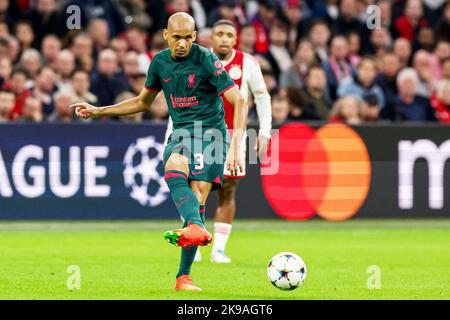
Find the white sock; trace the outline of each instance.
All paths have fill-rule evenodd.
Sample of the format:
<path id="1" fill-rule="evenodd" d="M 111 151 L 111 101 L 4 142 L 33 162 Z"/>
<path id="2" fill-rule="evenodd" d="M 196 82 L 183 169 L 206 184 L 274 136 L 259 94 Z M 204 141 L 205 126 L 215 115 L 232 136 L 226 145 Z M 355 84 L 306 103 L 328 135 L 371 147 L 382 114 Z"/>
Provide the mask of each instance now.
<path id="1" fill-rule="evenodd" d="M 231 224 L 216 222 L 218 223 L 214 223 L 214 237 L 213 252 L 216 251 L 220 251 L 225 252 L 225 249 L 231 232 L 232 226 Z"/>

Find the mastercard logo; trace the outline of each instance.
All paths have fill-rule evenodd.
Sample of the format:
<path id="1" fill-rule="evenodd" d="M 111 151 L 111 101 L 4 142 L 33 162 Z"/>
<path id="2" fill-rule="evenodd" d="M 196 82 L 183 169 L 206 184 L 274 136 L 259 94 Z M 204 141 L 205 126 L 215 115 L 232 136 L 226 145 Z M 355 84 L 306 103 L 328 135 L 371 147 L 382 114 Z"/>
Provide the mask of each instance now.
<path id="1" fill-rule="evenodd" d="M 358 212 L 368 195 L 371 177 L 371 164 L 369 155 L 365 144 L 359 135 L 351 128 L 343 124 L 327 124 L 316 131 L 307 125 L 299 123 L 291 123 L 281 127 L 277 134 L 273 136 L 268 152 L 268 158 L 262 166 L 261 178 L 264 193 L 272 209 L 283 218 L 293 220 L 306 220 L 317 214 L 324 219 L 332 221 L 342 221 L 350 218 Z M 277 161 L 278 169 L 274 174 L 263 174 L 272 161 Z"/>

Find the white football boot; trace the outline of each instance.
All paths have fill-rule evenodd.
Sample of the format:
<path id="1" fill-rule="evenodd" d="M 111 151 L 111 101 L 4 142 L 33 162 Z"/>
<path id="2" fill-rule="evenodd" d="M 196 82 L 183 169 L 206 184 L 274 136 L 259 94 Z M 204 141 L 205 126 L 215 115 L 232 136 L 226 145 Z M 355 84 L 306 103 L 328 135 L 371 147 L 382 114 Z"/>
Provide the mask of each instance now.
<path id="1" fill-rule="evenodd" d="M 220 250 L 216 250 L 218 251 L 213 251 L 211 255 L 211 262 L 216 263 L 230 263 L 231 261 L 231 259 L 230 258 L 226 256 L 224 252 Z"/>

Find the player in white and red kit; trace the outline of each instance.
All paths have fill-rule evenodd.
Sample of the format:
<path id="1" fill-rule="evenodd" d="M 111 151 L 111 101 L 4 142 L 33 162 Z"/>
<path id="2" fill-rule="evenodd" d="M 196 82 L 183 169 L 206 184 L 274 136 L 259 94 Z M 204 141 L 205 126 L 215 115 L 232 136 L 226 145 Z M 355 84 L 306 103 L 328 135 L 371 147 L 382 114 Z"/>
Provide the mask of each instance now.
<path id="1" fill-rule="evenodd" d="M 237 32 L 232 21 L 223 19 L 216 22 L 213 27 L 212 36 L 212 51 L 218 56 L 232 80 L 239 86 L 242 96 L 247 100 L 251 93 L 256 106 L 260 126 L 257 142 L 255 148 L 261 158 L 265 153 L 267 149 L 267 145 L 271 135 L 271 124 L 272 120 L 271 105 L 271 98 L 267 90 L 259 64 L 255 58 L 248 54 L 234 49 L 237 39 Z M 232 227 L 232 222 L 234 218 L 236 210 L 235 195 L 239 179 L 245 177 L 245 165 L 242 172 L 232 177 L 225 167 L 224 174 L 224 179 L 222 189 L 218 190 L 218 206 L 215 214 L 214 239 L 211 261 L 218 263 L 228 263 L 232 260 L 225 255 L 225 251 Z M 229 130 L 233 129 L 233 125 L 234 107 L 224 98 L 225 120 Z M 241 143 L 240 158 L 245 164 L 246 152 L 246 143 Z M 197 251 L 196 261 L 201 260 L 200 251 Z M 169 120 L 168 135 L 172 130 L 172 125 Z"/>
<path id="2" fill-rule="evenodd" d="M 260 127 L 256 146 L 260 157 L 267 151 L 267 144 L 270 138 L 272 117 L 271 110 L 271 99 L 266 87 L 259 63 L 251 55 L 238 50 L 233 49 L 236 44 L 237 36 L 237 32 L 232 22 L 228 20 L 218 20 L 213 27 L 212 40 L 213 52 L 218 56 L 233 81 L 239 86 L 242 95 L 246 100 L 252 93 L 256 108 Z M 223 188 L 218 191 L 218 206 L 215 214 L 214 239 L 211 261 L 219 263 L 227 263 L 232 261 L 225 254 L 226 245 L 232 229 L 232 222 L 234 218 L 236 210 L 235 195 L 239 179 L 245 177 L 245 166 L 244 171 L 240 174 L 233 177 L 225 168 Z M 225 120 L 229 129 L 233 128 L 234 107 L 224 98 Z M 241 153 L 240 157 L 245 164 L 246 152 L 246 142 L 241 143 Z"/>

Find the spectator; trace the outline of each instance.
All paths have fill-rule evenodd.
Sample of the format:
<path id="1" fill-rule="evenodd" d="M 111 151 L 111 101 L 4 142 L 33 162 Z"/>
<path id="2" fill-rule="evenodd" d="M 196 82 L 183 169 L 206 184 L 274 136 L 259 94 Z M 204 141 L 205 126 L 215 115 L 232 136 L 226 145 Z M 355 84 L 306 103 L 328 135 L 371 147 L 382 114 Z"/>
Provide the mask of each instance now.
<path id="1" fill-rule="evenodd" d="M 239 24 L 237 19 L 235 15 L 236 1 L 237 0 L 221 0 L 218 4 L 218 5 L 215 9 L 211 10 L 210 14 L 208 15 L 207 24 L 208 27 L 212 27 L 216 21 L 223 19 L 226 19 L 232 21 L 235 26 L 235 27 L 239 34 Z"/>
<path id="2" fill-rule="evenodd" d="M 394 27 L 392 21 L 392 1 L 390 0 L 380 0 L 376 2 L 380 10 L 381 25 L 383 26 L 383 27 L 388 29 L 391 35 L 393 34 Z"/>
<path id="3" fill-rule="evenodd" d="M 332 99 L 335 99 L 337 95 L 337 89 L 341 82 L 345 79 L 349 77 L 353 77 L 355 72 L 353 68 L 349 63 L 347 57 L 349 52 L 347 39 L 342 36 L 337 36 L 332 39 L 331 45 L 331 54 L 328 60 L 324 63 L 322 65 L 327 75 L 328 87 L 328 91 Z"/>
<path id="4" fill-rule="evenodd" d="M 66 7 L 71 5 L 75 5 L 80 8 L 82 28 L 83 28 L 90 24 L 96 20 L 103 20 L 106 24 L 108 30 L 110 31 L 107 33 L 114 37 L 121 33 L 125 31 L 125 21 L 115 2 L 114 1 L 92 0 L 73 0 L 68 3 Z"/>
<path id="5" fill-rule="evenodd" d="M 15 36 L 19 42 L 19 43 L 21 50 L 32 48 L 35 40 L 35 36 L 32 25 L 29 21 L 25 20 L 22 20 L 16 23 Z"/>
<path id="6" fill-rule="evenodd" d="M 6 90 L 1 90 L 0 93 L 0 123 L 6 122 L 10 119 L 10 115 L 15 105 L 15 95 L 13 92 Z"/>
<path id="7" fill-rule="evenodd" d="M 282 73 L 280 81 L 280 88 L 292 87 L 303 88 L 305 80 L 311 66 L 317 63 L 314 52 L 313 44 L 308 40 L 305 39 L 300 42 L 298 47 L 292 64 L 289 69 Z"/>
<path id="8" fill-rule="evenodd" d="M 422 27 L 424 28 L 420 28 L 417 35 L 416 40 L 413 44 L 413 50 L 414 52 L 418 50 L 425 50 L 429 52 L 432 52 L 435 47 L 436 43 L 436 39 L 435 36 L 434 31 L 432 28 L 428 27 Z"/>
<path id="9" fill-rule="evenodd" d="M 262 72 L 265 84 L 269 94 L 272 94 L 277 91 L 278 87 L 277 82 L 272 71 L 268 68 L 261 67 Z"/>
<path id="10" fill-rule="evenodd" d="M 41 67 L 41 56 L 39 52 L 35 49 L 28 49 L 23 52 L 19 63 L 21 67 L 22 67 L 26 70 L 28 75 L 29 75 L 30 79 L 34 79 L 38 72 Z"/>
<path id="11" fill-rule="evenodd" d="M 429 100 L 431 93 L 431 89 L 433 85 L 434 80 L 432 72 L 431 55 L 427 51 L 423 50 L 418 50 L 414 56 L 413 61 L 413 67 L 416 71 L 419 77 L 419 81 L 416 94 Z"/>
<path id="12" fill-rule="evenodd" d="M 10 79 L 11 74 L 13 69 L 11 61 L 8 58 L 4 57 L 2 58 L 0 58 L 0 88 L 2 87 L 4 83 L 8 82 Z"/>
<path id="13" fill-rule="evenodd" d="M 276 9 L 277 5 L 275 0 L 260 0 L 259 5 L 258 13 L 252 20 L 252 25 L 254 26 L 256 34 L 255 48 L 255 52 L 263 54 L 269 50 L 270 41 L 269 34 L 271 26 L 276 22 Z"/>
<path id="14" fill-rule="evenodd" d="M 76 64 L 79 68 L 84 70 L 88 72 L 92 71 L 94 66 L 93 55 L 93 42 L 89 34 L 83 32 L 78 34 L 74 37 L 72 45 L 70 49 L 74 55 Z M 111 42 L 111 47 L 113 44 Z"/>
<path id="15" fill-rule="evenodd" d="M 45 63 L 55 69 L 57 68 L 57 64 L 58 56 L 61 51 L 62 46 L 61 42 L 57 36 L 53 34 L 49 34 L 43 38 L 42 43 L 41 50 L 44 62 Z"/>
<path id="16" fill-rule="evenodd" d="M 316 20 L 311 24 L 309 32 L 309 37 L 315 49 L 316 54 L 318 59 L 320 63 L 327 61 L 328 57 L 328 43 L 330 39 L 331 35 L 330 29 L 327 24 L 324 20 Z"/>
<path id="17" fill-rule="evenodd" d="M 22 115 L 18 120 L 18 121 L 29 122 L 39 123 L 43 121 L 44 118 L 42 110 L 42 104 L 40 100 L 32 96 L 25 98 L 25 101 Z"/>
<path id="18" fill-rule="evenodd" d="M 339 122 L 348 124 L 353 125 L 357 125 L 363 123 L 363 109 L 361 100 L 357 97 L 350 95 L 337 100 L 332 109 L 330 113 L 330 122 Z"/>
<path id="19" fill-rule="evenodd" d="M 110 48 L 117 54 L 119 65 L 122 68 L 124 64 L 125 59 L 129 49 L 129 47 L 128 43 L 126 39 L 119 37 L 118 37 L 111 39 Z"/>
<path id="20" fill-rule="evenodd" d="M 139 73 L 140 71 L 138 54 L 134 51 L 127 51 L 123 66 L 123 70 L 124 74 L 128 79 L 132 76 Z"/>
<path id="21" fill-rule="evenodd" d="M 396 80 L 397 75 L 400 70 L 400 61 L 397 55 L 392 52 L 387 52 L 382 56 L 381 61 L 381 71 L 376 80 L 376 84 L 380 87 L 383 93 L 385 100 L 385 107 L 382 112 L 386 112 L 384 110 L 392 110 L 396 102 L 397 95 L 398 93 L 397 89 Z"/>
<path id="22" fill-rule="evenodd" d="M 32 91 L 34 97 L 38 98 L 42 104 L 42 109 L 45 116 L 49 115 L 53 112 L 54 108 L 53 94 L 56 90 L 56 75 L 53 69 L 48 66 L 44 66 L 44 67 L 40 69 L 36 78 L 34 82 L 34 87 Z"/>
<path id="23" fill-rule="evenodd" d="M 369 53 L 378 56 L 380 56 L 392 48 L 392 40 L 391 36 L 389 32 L 386 28 L 380 28 L 378 29 L 373 29 L 371 33 L 370 39 L 370 43 L 373 49 L 368 52 Z"/>
<path id="24" fill-rule="evenodd" d="M 277 94 L 272 99 L 272 124 L 276 126 L 279 125 L 283 124 L 288 118 L 289 112 L 289 103 L 287 98 Z"/>
<path id="25" fill-rule="evenodd" d="M 147 43 L 147 35 L 145 30 L 141 30 L 136 27 L 132 27 L 127 30 L 127 37 L 129 45 L 129 49 L 136 51 L 138 54 L 138 58 L 140 71 L 145 72 L 147 71 L 150 63 L 150 59 L 148 54 Z"/>
<path id="26" fill-rule="evenodd" d="M 377 74 L 377 66 L 376 61 L 372 58 L 366 56 L 361 59 L 357 66 L 357 74 L 355 79 L 349 77 L 342 81 L 338 89 L 338 96 L 341 97 L 349 95 L 353 95 L 357 97 L 362 100 L 369 95 L 375 95 L 379 104 L 382 109 L 385 105 L 385 100 L 384 95 L 382 90 L 375 82 Z"/>
<path id="27" fill-rule="evenodd" d="M 163 36 L 164 30 L 160 29 L 162 30 L 158 30 L 153 34 L 152 43 L 152 47 L 149 51 L 148 54 L 151 60 L 158 52 L 168 48 L 168 45 L 166 41 Z M 207 34 L 208 30 L 204 29 L 200 32 L 206 32 Z"/>
<path id="28" fill-rule="evenodd" d="M 148 6 L 147 10 L 153 18 L 155 22 L 154 26 L 152 28 L 152 32 L 166 27 L 168 18 L 173 14 L 177 12 L 185 12 L 191 14 L 195 20 L 199 31 L 201 30 L 206 26 L 207 18 L 202 6 L 198 0 L 169 0 L 165 1 L 157 0 L 152 0 L 154 1 L 147 2 Z"/>
<path id="29" fill-rule="evenodd" d="M 363 105 L 363 121 L 366 123 L 373 123 L 378 121 L 380 117 L 381 111 L 381 107 L 379 103 L 378 98 L 374 95 L 368 95 L 364 98 Z"/>
<path id="30" fill-rule="evenodd" d="M 314 1 L 314 5 L 312 14 L 312 18 L 315 19 L 323 19 L 328 25 L 332 25 L 335 22 L 339 15 L 339 8 L 337 4 L 339 0 L 327 0 L 323 1 Z"/>
<path id="31" fill-rule="evenodd" d="M 88 33 L 91 38 L 93 42 L 94 48 L 94 55 L 96 56 L 97 53 L 107 48 L 109 44 L 110 34 L 110 30 L 107 21 L 102 19 L 94 19 L 89 23 L 88 28 Z"/>
<path id="32" fill-rule="evenodd" d="M 446 58 L 442 63 L 442 78 L 445 79 L 450 79 L 450 57 L 448 58 Z"/>
<path id="33" fill-rule="evenodd" d="M 76 70 L 73 74 L 72 79 L 73 95 L 75 102 L 86 102 L 92 105 L 97 105 L 98 101 L 97 97 L 93 93 L 89 92 L 90 84 L 90 80 L 89 75 L 86 71 L 79 69 L 81 70 Z"/>
<path id="34" fill-rule="evenodd" d="M 411 45 L 409 41 L 403 38 L 398 38 L 394 43 L 394 53 L 399 57 L 401 68 L 409 67 L 411 58 L 412 52 L 412 50 Z"/>
<path id="35" fill-rule="evenodd" d="M 142 72 L 138 72 L 138 73 L 131 75 L 130 75 L 129 79 L 128 83 L 129 82 L 131 89 L 131 90 L 135 95 L 139 95 L 139 94 L 143 87 L 144 88 L 147 75 L 147 74 Z"/>
<path id="36" fill-rule="evenodd" d="M 55 109 L 52 114 L 48 116 L 47 121 L 55 123 L 69 123 L 78 119 L 74 117 L 73 109 L 69 108 L 71 104 L 75 102 L 74 98 L 71 91 L 63 90 L 55 92 L 54 97 L 55 105 Z"/>
<path id="37" fill-rule="evenodd" d="M 427 20 L 424 17 L 424 10 L 422 0 L 407 0 L 406 5 L 404 10 L 404 14 L 395 21 L 395 30 L 401 37 L 411 41 L 415 40 L 415 36 L 420 28 L 426 27 L 429 25 Z"/>
<path id="38" fill-rule="evenodd" d="M 419 78 L 416 71 L 411 68 L 406 68 L 399 73 L 397 80 L 398 94 L 394 108 L 390 118 L 391 120 L 412 121 L 420 122 L 427 121 L 431 121 L 435 120 L 434 111 L 430 105 L 429 100 L 416 95 L 417 89 L 419 82 Z"/>
<path id="39" fill-rule="evenodd" d="M 57 77 L 56 84 L 59 89 L 63 89 L 71 90 L 71 86 L 72 74 L 76 67 L 74 54 L 69 50 L 65 49 L 59 53 L 57 58 L 56 67 Z"/>
<path id="40" fill-rule="evenodd" d="M 319 66 L 312 66 L 309 70 L 306 80 L 306 86 L 303 92 L 303 96 L 305 103 L 305 108 L 308 110 L 313 110 L 316 115 L 321 119 L 328 119 L 331 106 L 331 102 L 326 91 L 327 84 L 325 71 Z"/>
<path id="41" fill-rule="evenodd" d="M 252 54 L 254 53 L 254 48 L 256 40 L 256 33 L 254 28 L 252 24 L 242 25 L 240 32 L 240 35 L 239 50 L 243 51 L 247 53 Z"/>
<path id="42" fill-rule="evenodd" d="M 287 98 L 289 102 L 289 114 L 288 119 L 297 121 L 310 120 L 320 120 L 320 117 L 316 114 L 314 110 L 308 109 L 306 107 L 306 102 L 300 91 L 295 88 L 287 88 L 286 91 Z"/>
<path id="43" fill-rule="evenodd" d="M 359 32 L 353 31 L 349 33 L 348 33 L 346 37 L 349 45 L 349 51 L 348 58 L 350 63 L 353 67 L 357 65 L 361 58 L 360 54 L 361 50 L 361 38 Z"/>
<path id="44" fill-rule="evenodd" d="M 131 0 L 133 1 L 125 0 L 115 0 L 117 6 L 123 17 L 125 17 L 125 22 L 128 24 L 133 24 L 137 25 L 141 28 L 147 30 L 153 25 L 153 21 L 147 13 L 145 12 L 146 8 L 146 1 L 140 0 Z"/>
<path id="45" fill-rule="evenodd" d="M 445 41 L 450 42 L 450 1 L 447 1 L 442 11 L 442 16 L 439 21 L 436 28 L 438 38 Z"/>
<path id="46" fill-rule="evenodd" d="M 285 18 L 288 28 L 288 35 L 287 39 L 288 41 L 287 46 L 288 50 L 292 53 L 296 50 L 299 40 L 307 36 L 307 28 L 309 21 L 305 17 L 301 7 L 301 0 L 286 0 L 283 6 L 283 14 Z"/>
<path id="47" fill-rule="evenodd" d="M 129 89 L 129 86 L 125 78 L 121 75 L 117 73 L 118 65 L 117 55 L 112 49 L 105 49 L 99 53 L 97 70 L 92 77 L 91 82 L 91 92 L 97 96 L 100 105 L 112 105 L 117 97 L 120 93 Z"/>
<path id="48" fill-rule="evenodd" d="M 439 79 L 439 80 L 443 78 L 442 71 L 443 67 L 443 63 L 446 59 L 450 57 L 450 42 L 442 41 L 443 40 L 437 42 L 437 44 L 433 54 L 432 53 L 431 60 L 433 78 L 435 79 Z"/>
<path id="49" fill-rule="evenodd" d="M 18 59 L 21 49 L 19 41 L 14 37 L 10 37 L 8 40 L 8 53 L 10 60 L 14 63 L 16 63 Z"/>
<path id="50" fill-rule="evenodd" d="M 0 20 L 0 37 L 3 38 L 7 38 L 10 34 L 9 28 L 8 26 L 4 21 Z"/>
<path id="51" fill-rule="evenodd" d="M 339 4 L 339 17 L 335 20 L 333 29 L 337 34 L 344 35 L 353 30 L 357 30 L 358 31 L 362 30 L 362 25 L 355 16 L 356 11 L 356 0 L 342 0 L 338 2 Z"/>
<path id="52" fill-rule="evenodd" d="M 450 80 L 446 79 L 439 83 L 437 87 L 436 93 L 432 95 L 431 104 L 434 109 L 436 113 L 436 116 L 440 123 L 445 123 L 450 124 Z"/>
<path id="53" fill-rule="evenodd" d="M 279 22 L 274 24 L 270 30 L 270 44 L 268 52 L 264 55 L 269 62 L 272 70 L 277 80 L 280 78 L 280 74 L 290 68 L 292 64 L 292 60 L 289 52 L 286 46 L 287 42 L 287 28 L 285 24 Z"/>
<path id="54" fill-rule="evenodd" d="M 8 29 L 12 30 L 14 26 L 14 23 L 19 16 L 19 12 L 16 12 L 19 10 L 13 10 L 18 8 L 13 8 L 14 2 L 12 3 L 8 0 L 3 0 L 5 1 L 0 1 L 0 20 L 5 22 L 8 28 Z"/>
<path id="55" fill-rule="evenodd" d="M 41 48 L 40 47 L 43 37 L 49 34 L 55 34 L 60 37 L 64 36 L 67 30 L 65 21 L 63 16 L 57 11 L 56 2 L 55 0 L 36 0 L 36 6 L 27 13 L 25 17 L 31 24 L 36 36 L 37 47 Z"/>
<path id="56" fill-rule="evenodd" d="M 206 48 L 211 48 L 212 46 L 211 38 L 212 36 L 212 29 L 210 28 L 205 28 L 197 33 L 197 43 L 201 46 L 205 47 Z"/>
<path id="57" fill-rule="evenodd" d="M 9 42 L 7 38 L 0 37 L 0 58 L 9 58 Z"/>
<path id="58" fill-rule="evenodd" d="M 10 115 L 10 119 L 14 120 L 22 115 L 22 111 L 25 100 L 27 97 L 31 96 L 31 92 L 26 88 L 26 83 L 28 76 L 25 70 L 21 69 L 16 69 L 12 71 L 11 78 L 10 82 L 5 84 L 6 89 L 10 89 L 14 93 L 15 97 L 15 103 L 14 107 L 11 111 Z"/>

